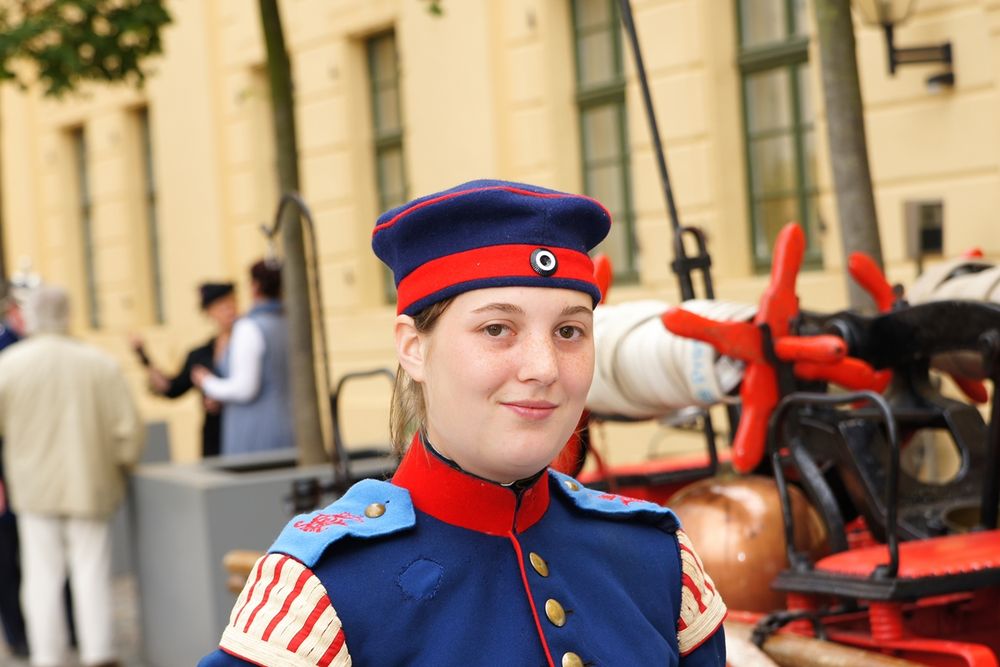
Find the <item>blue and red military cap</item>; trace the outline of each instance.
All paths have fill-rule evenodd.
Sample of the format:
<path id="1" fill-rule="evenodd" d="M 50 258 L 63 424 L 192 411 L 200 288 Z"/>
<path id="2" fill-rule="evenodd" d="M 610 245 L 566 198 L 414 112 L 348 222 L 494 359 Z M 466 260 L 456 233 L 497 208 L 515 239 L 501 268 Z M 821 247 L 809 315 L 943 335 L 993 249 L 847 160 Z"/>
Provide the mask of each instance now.
<path id="1" fill-rule="evenodd" d="M 572 289 L 589 293 L 597 304 L 601 297 L 589 253 L 610 231 L 611 217 L 607 209 L 594 199 L 525 184 L 495 180 L 476 180 L 408 202 L 379 216 L 371 241 L 375 254 L 392 269 L 397 290 L 397 313 L 413 315 L 437 302 L 474 289 L 507 286 L 534 286 Z"/>

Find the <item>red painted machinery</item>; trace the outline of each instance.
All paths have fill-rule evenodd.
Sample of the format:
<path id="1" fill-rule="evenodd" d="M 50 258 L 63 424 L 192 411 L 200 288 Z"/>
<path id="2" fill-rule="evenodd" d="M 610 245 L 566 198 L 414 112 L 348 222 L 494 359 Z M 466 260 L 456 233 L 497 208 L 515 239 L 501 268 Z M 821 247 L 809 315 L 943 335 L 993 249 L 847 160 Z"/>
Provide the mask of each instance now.
<path id="1" fill-rule="evenodd" d="M 800 312 L 794 285 L 803 250 L 801 229 L 790 224 L 778 238 L 772 277 L 753 322 L 715 322 L 675 308 L 661 318 L 670 331 L 711 343 L 719 352 L 745 361 L 746 370 L 740 392 L 743 408 L 732 450 L 732 467 L 741 473 L 769 471 L 776 483 L 778 500 L 765 510 L 760 525 L 782 522 L 787 563 L 770 584 L 787 602 L 780 610 L 733 610 L 732 619 L 756 622 L 758 640 L 775 631 L 807 634 L 929 665 L 983 667 L 998 665 L 1000 646 L 1000 536 L 997 524 L 1000 466 L 1000 396 L 994 391 L 990 426 L 973 404 L 944 397 L 932 383 L 930 368 L 939 355 L 974 352 L 982 359 L 982 378 L 1000 378 L 1000 305 L 968 301 L 946 301 L 909 306 L 898 298 L 872 262 L 852 257 L 851 273 L 873 293 L 881 313 L 871 318 L 848 312 L 825 315 Z M 587 480 L 595 484 L 617 483 L 618 491 L 657 500 L 714 470 L 715 455 L 695 460 L 640 464 L 629 468 L 600 468 Z M 951 441 L 960 459 L 958 474 L 945 482 L 924 481 L 901 467 L 901 451 L 930 432 Z M 826 549 L 818 549 L 814 539 L 804 548 L 795 522 L 814 520 L 792 504 L 800 491 L 807 495 L 825 527 Z M 748 559 L 747 550 L 733 549 L 706 565 L 724 574 Z M 959 385 L 971 399 L 985 399 L 987 392 L 977 379 L 961 378 Z M 716 521 L 704 526 L 702 542 L 722 540 L 723 525 Z M 702 503 L 694 514 L 694 531 L 710 513 Z M 827 391 L 830 383 L 852 390 L 846 393 Z M 683 492 L 677 502 L 687 503 L 692 494 Z"/>

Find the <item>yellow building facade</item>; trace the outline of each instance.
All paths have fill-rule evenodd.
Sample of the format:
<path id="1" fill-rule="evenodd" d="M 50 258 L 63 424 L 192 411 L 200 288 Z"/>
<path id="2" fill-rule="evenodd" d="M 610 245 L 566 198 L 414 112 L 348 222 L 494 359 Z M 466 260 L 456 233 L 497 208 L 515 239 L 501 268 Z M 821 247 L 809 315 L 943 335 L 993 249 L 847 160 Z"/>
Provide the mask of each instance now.
<path id="1" fill-rule="evenodd" d="M 606 244 L 619 273 L 611 301 L 641 298 L 679 299 L 672 270 L 672 238 L 634 64 L 611 0 L 443 0 L 439 17 L 425 0 L 283 0 L 281 8 L 293 70 L 303 195 L 315 215 L 325 331 L 332 375 L 393 364 L 391 325 L 394 314 L 384 272 L 369 249 L 370 231 L 379 212 L 406 199 L 476 178 L 503 178 L 596 195 L 617 215 L 615 236 Z M 145 416 L 170 422 L 175 460 L 198 457 L 198 398 L 170 402 L 149 397 L 126 339 L 141 334 L 159 366 L 179 366 L 186 350 L 205 339 L 210 329 L 197 310 L 196 285 L 204 280 L 236 280 L 246 304 L 246 268 L 269 249 L 258 227 L 272 218 L 278 198 L 263 45 L 256 4 L 250 0 L 169 1 L 174 19 L 145 89 L 90 87 L 57 102 L 7 84 L 1 91 L 4 243 L 8 267 L 28 265 L 45 280 L 70 288 L 75 304 L 74 331 L 116 353 L 133 377 Z M 809 266 L 799 279 L 803 306 L 829 311 L 846 304 L 842 254 L 830 172 L 815 20 L 807 0 L 633 0 L 634 11 L 681 219 L 708 234 L 718 297 L 755 303 L 762 289 L 774 231 L 786 219 L 804 220 L 809 233 Z M 1000 0 L 921 0 L 914 15 L 896 31 L 899 44 L 952 42 L 955 84 L 931 91 L 926 82 L 942 65 L 910 65 L 888 75 L 882 31 L 857 24 L 858 58 L 883 251 L 890 277 L 907 284 L 917 272 L 909 238 L 922 238 L 932 259 L 978 246 L 989 256 L 1000 257 L 1000 122 Z M 352 438 L 381 437 L 389 392 L 374 384 L 356 393 L 347 428 Z M 646 440 L 652 429 L 610 429 L 610 439 Z"/>

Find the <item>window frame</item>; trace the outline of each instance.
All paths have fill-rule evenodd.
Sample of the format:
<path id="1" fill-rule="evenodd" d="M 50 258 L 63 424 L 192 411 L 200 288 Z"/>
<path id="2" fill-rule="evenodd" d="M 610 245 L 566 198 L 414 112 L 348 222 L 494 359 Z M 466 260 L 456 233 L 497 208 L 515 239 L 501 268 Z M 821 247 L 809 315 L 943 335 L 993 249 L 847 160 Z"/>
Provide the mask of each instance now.
<path id="1" fill-rule="evenodd" d="M 613 107 L 616 115 L 617 138 L 620 149 L 618 159 L 621 169 L 620 185 L 622 194 L 621 216 L 614 219 L 615 227 L 624 228 L 626 266 L 622 267 L 613 262 L 614 279 L 619 283 L 632 284 L 639 282 L 639 250 L 636 234 L 635 210 L 632 190 L 631 153 L 628 135 L 628 112 L 626 102 L 626 80 L 624 70 L 624 52 L 622 46 L 622 31 L 619 6 L 616 0 L 605 0 L 609 6 L 609 23 L 604 23 L 600 29 L 610 29 L 614 58 L 614 76 L 611 80 L 595 85 L 586 85 L 582 82 L 581 41 L 590 31 L 581 28 L 578 5 L 582 0 L 570 0 L 570 8 L 574 72 L 575 99 L 577 114 L 579 144 L 581 149 L 580 172 L 584 190 L 588 194 L 593 193 L 589 186 L 590 172 L 597 165 L 587 160 L 592 139 L 587 136 L 584 120 L 586 113 L 603 107 Z"/>
<path id="2" fill-rule="evenodd" d="M 799 73 L 800 68 L 809 66 L 809 36 L 796 33 L 799 27 L 797 12 L 806 10 L 800 0 L 779 0 L 785 5 L 785 33 L 783 39 L 752 46 L 744 46 L 745 30 L 743 19 L 743 0 L 733 0 L 737 27 L 737 61 L 742 109 L 741 125 L 746 173 L 746 199 L 750 223 L 749 236 L 752 264 L 756 273 L 763 273 L 770 269 L 773 259 L 773 248 L 769 248 L 765 258 L 757 254 L 757 237 L 767 231 L 760 228 L 763 222 L 758 219 L 758 207 L 762 202 L 792 197 L 796 198 L 797 220 L 805 232 L 806 250 L 803 262 L 804 268 L 822 268 L 822 254 L 819 242 L 809 223 L 811 205 L 818 220 L 818 203 L 819 187 L 817 182 L 809 183 L 806 144 L 806 137 L 811 132 L 815 141 L 816 125 L 815 118 L 803 119 L 802 98 L 803 91 Z M 755 190 L 752 149 L 755 141 L 770 136 L 791 136 L 793 149 L 795 185 L 793 189 L 759 194 Z M 790 124 L 779 130 L 752 131 L 750 125 L 750 105 L 748 81 L 752 75 L 781 71 L 789 93 Z"/>
<path id="3" fill-rule="evenodd" d="M 408 200 L 409 186 L 405 156 L 401 79 L 399 66 L 400 58 L 395 28 L 391 28 L 367 36 L 364 43 L 368 80 L 370 111 L 375 191 L 378 214 L 404 203 Z M 376 70 L 378 64 L 375 54 L 379 41 L 386 39 L 391 39 L 396 60 L 392 85 L 396 94 L 396 115 L 399 121 L 396 128 L 386 131 L 381 125 L 379 114 L 379 99 L 384 81 Z M 398 151 L 400 158 L 400 177 L 403 187 L 400 202 L 393 199 L 387 191 L 382 166 L 382 157 L 392 151 Z M 388 267 L 383 267 L 384 283 L 384 295 L 386 303 L 393 303 L 396 299 L 396 291 L 393 276 Z"/>

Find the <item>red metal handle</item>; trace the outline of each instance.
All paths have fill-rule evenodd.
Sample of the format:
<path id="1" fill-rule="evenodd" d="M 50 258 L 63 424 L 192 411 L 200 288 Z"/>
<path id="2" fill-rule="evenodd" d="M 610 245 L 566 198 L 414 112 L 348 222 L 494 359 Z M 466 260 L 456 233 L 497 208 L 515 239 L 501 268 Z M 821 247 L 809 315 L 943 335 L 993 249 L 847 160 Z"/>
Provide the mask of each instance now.
<path id="1" fill-rule="evenodd" d="M 746 371 L 740 391 L 742 410 L 737 430 L 733 440 L 731 461 L 734 468 L 739 472 L 745 474 L 752 472 L 763 458 L 770 415 L 778 401 L 778 388 L 776 374 L 772 367 L 763 362 L 749 364 Z"/>
<path id="2" fill-rule="evenodd" d="M 668 330 L 677 335 L 702 341 L 710 344 L 721 353 L 745 361 L 763 361 L 760 332 L 753 324 L 745 322 L 721 322 L 709 319 L 678 307 L 674 307 L 665 312 L 660 318 Z"/>
<path id="3" fill-rule="evenodd" d="M 789 336 L 777 339 L 774 343 L 776 356 L 783 361 L 790 362 L 796 362 L 800 361 L 827 364 L 837 362 L 846 356 L 847 347 L 845 341 L 838 337 L 830 335 L 819 335 L 815 336 Z"/>
<path id="4" fill-rule="evenodd" d="M 889 312 L 896 300 L 896 296 L 890 284 L 882 271 L 871 257 L 861 252 L 852 252 L 848 260 L 848 270 L 853 279 L 869 293 L 875 302 L 879 312 Z"/>
<path id="5" fill-rule="evenodd" d="M 855 358 L 847 357 L 835 363 L 827 364 L 811 362 L 799 362 L 794 365 L 793 371 L 796 376 L 805 380 L 821 380 L 828 381 L 849 389 L 857 390 L 873 388 L 877 381 L 877 375 L 873 368 L 865 362 Z"/>

